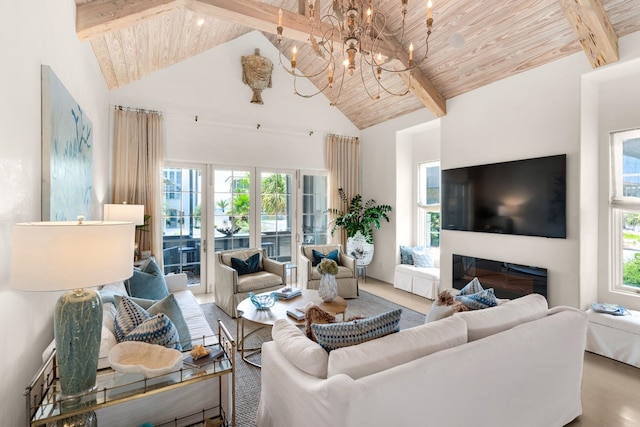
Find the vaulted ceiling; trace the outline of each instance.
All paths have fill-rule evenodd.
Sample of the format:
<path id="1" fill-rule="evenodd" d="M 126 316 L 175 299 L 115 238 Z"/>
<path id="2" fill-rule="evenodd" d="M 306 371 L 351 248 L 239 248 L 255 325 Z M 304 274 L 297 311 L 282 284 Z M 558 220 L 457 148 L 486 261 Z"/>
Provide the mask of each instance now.
<path id="1" fill-rule="evenodd" d="M 428 57 L 413 70 L 410 80 L 411 92 L 403 97 L 392 96 L 383 91 L 378 100 L 372 100 L 363 89 L 360 75 L 345 79 L 343 91 L 336 107 L 358 127 L 362 129 L 426 107 L 437 117 L 446 115 L 446 100 L 495 81 L 581 51 L 594 67 L 618 61 L 618 38 L 640 30 L 640 7 L 637 0 L 503 0 L 499 1 L 459 0 L 433 0 L 433 31 L 429 39 Z M 289 57 L 294 43 L 300 49 L 297 57 L 298 68 L 308 74 L 321 67 L 319 59 L 308 44 L 308 18 L 303 15 L 308 0 L 75 0 L 77 6 L 76 29 L 79 40 L 90 42 L 109 88 L 118 88 L 254 30 L 259 30 Z M 410 0 L 403 39 L 415 41 L 417 59 L 424 56 L 426 1 Z M 390 36 L 385 39 L 385 52 L 389 59 L 389 67 L 404 68 L 409 63 L 406 48 L 397 38 Z M 394 30 L 400 29 L 400 0 L 374 1 L 382 12 L 394 18 L 386 23 Z M 384 73 L 382 78 L 389 89 L 400 92 L 407 84 L 398 74 Z M 283 10 L 284 37 L 280 45 L 275 37 L 279 8 Z M 310 79 L 319 89 L 325 86 L 326 74 Z M 322 12 L 331 9 L 331 0 L 316 0 Z M 364 79 L 376 87 L 373 75 Z M 204 25 L 196 25 L 202 17 Z"/>

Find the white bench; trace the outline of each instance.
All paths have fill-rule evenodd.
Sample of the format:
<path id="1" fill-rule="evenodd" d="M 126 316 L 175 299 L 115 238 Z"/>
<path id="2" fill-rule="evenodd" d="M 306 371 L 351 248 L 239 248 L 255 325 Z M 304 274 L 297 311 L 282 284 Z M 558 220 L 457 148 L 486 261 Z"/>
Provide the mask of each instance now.
<path id="1" fill-rule="evenodd" d="M 437 298 L 439 292 L 440 276 L 440 271 L 439 267 L 418 267 L 408 264 L 399 264 L 395 267 L 394 280 L 394 288 L 400 289 L 415 294 L 434 300 Z"/>
<path id="2" fill-rule="evenodd" d="M 640 312 L 629 310 L 632 315 L 622 316 L 616 316 L 608 314 L 596 312 L 591 309 L 587 310 L 588 322 L 586 350 L 603 356 L 629 364 L 640 368 Z"/>

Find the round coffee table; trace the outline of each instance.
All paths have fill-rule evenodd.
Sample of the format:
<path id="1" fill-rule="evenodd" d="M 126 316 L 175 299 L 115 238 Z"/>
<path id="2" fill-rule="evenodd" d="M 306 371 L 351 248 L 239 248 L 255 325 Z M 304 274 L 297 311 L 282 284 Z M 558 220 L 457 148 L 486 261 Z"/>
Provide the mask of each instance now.
<path id="1" fill-rule="evenodd" d="M 254 366 L 261 367 L 261 365 L 248 359 L 251 356 L 260 352 L 262 348 L 245 348 L 245 339 L 255 332 L 265 327 L 272 327 L 278 319 L 285 319 L 295 325 L 299 326 L 304 324 L 304 319 L 297 320 L 287 314 L 287 310 L 294 310 L 297 308 L 303 308 L 307 303 L 311 302 L 317 305 L 324 310 L 335 315 L 341 314 L 344 321 L 344 319 L 347 303 L 340 295 L 330 302 L 323 302 L 319 296 L 317 290 L 302 290 L 302 294 L 287 300 L 278 300 L 271 309 L 263 310 L 257 310 L 249 298 L 247 298 L 240 302 L 237 307 L 239 318 L 237 325 L 236 335 L 239 339 L 237 346 L 243 360 L 248 363 Z M 259 328 L 245 334 L 245 321 L 258 325 Z"/>

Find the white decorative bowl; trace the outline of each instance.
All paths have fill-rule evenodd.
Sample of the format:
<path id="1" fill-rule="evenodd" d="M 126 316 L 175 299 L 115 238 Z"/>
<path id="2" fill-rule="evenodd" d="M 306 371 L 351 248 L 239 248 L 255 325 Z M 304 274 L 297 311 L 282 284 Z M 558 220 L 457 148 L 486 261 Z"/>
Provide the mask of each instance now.
<path id="1" fill-rule="evenodd" d="M 178 370 L 182 367 L 182 353 L 177 350 L 168 348 L 158 345 L 141 342 L 130 341 L 128 342 L 122 342 L 116 345 L 110 350 L 108 359 L 112 368 L 118 372 L 125 373 L 137 373 L 142 374 L 147 378 L 158 376 Z"/>

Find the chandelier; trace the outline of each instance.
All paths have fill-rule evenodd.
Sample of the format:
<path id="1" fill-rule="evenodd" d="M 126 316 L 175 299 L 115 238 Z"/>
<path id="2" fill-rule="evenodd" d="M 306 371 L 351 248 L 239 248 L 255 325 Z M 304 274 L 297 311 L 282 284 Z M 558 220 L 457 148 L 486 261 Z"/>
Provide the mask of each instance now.
<path id="1" fill-rule="evenodd" d="M 418 61 L 414 61 L 414 44 L 405 40 L 405 18 L 408 11 L 408 0 L 401 0 L 398 13 L 401 20 L 400 28 L 395 31 L 391 30 L 392 15 L 384 13 L 380 6 L 390 0 L 333 0 L 330 8 L 321 16 L 316 4 L 318 0 L 308 0 L 309 42 L 315 55 L 321 60 L 323 65 L 309 74 L 305 74 L 297 68 L 298 48 L 294 44 L 289 61 L 280 48 L 280 64 L 293 78 L 294 93 L 306 99 L 322 93 L 328 93 L 331 105 L 337 105 L 346 78 L 359 74 L 364 90 L 371 99 L 379 99 L 382 91 L 394 96 L 404 96 L 409 92 L 411 74 L 414 68 L 426 58 L 428 53 L 428 42 L 433 23 L 432 12 L 432 0 L 427 0 L 427 12 L 424 57 Z M 325 82 L 317 92 L 307 94 L 299 91 L 295 81 L 300 77 L 309 79 L 321 77 Z M 400 91 L 393 90 L 384 79 L 384 73 L 400 74 L 407 86 Z M 281 44 L 284 30 L 282 12 L 280 8 L 276 31 L 278 44 Z M 392 61 L 388 53 L 394 51 L 401 51 L 405 56 L 405 62 Z M 408 60 L 405 55 L 408 49 Z"/>

